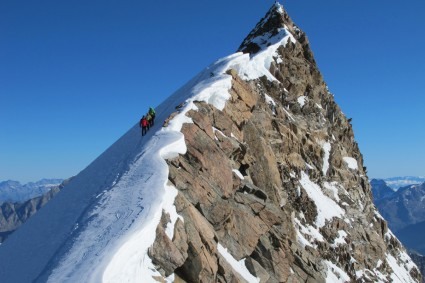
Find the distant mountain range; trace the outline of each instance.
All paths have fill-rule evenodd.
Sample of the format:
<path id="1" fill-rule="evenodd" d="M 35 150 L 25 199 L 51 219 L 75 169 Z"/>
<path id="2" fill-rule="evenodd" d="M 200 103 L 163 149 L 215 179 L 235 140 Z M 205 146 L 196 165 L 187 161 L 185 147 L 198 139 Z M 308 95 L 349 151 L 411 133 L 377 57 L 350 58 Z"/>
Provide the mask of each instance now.
<path id="1" fill-rule="evenodd" d="M 371 181 L 372 188 L 372 192 L 374 195 L 374 202 L 383 217 L 387 220 L 392 231 L 396 233 L 409 226 L 415 224 L 425 221 L 425 183 L 417 185 L 410 185 L 403 187 L 392 193 L 390 189 L 383 180 L 374 180 Z"/>
<path id="2" fill-rule="evenodd" d="M 372 179 L 370 182 L 372 187 L 372 191 L 373 197 L 375 201 L 378 200 L 389 197 L 393 195 L 395 191 L 390 187 L 388 186 L 384 180 L 376 179 Z"/>
<path id="3" fill-rule="evenodd" d="M 11 180 L 0 182 L 0 203 L 6 202 L 17 203 L 22 203 L 34 198 L 41 196 L 45 194 L 53 188 L 59 186 L 63 181 L 63 179 L 43 179 L 37 182 L 32 182 L 25 184 L 21 184 L 20 182 Z"/>
<path id="4" fill-rule="evenodd" d="M 402 177 L 397 177 L 385 178 L 381 180 L 385 181 L 386 185 L 393 189 L 395 191 L 399 189 L 400 188 L 405 187 L 410 185 L 421 184 L 425 182 L 425 177 L 409 176 L 406 176 Z"/>
<path id="5" fill-rule="evenodd" d="M 410 249 L 413 250 L 418 253 L 425 255 L 425 221 L 424 221 L 408 226 L 407 227 L 399 231 L 398 231 L 397 235 L 399 239 L 399 240 L 403 242 L 405 246 L 410 247 L 414 247 Z"/>
<path id="6" fill-rule="evenodd" d="M 425 273 L 425 238 L 425 182 L 418 184 L 424 178 L 418 177 L 396 177 L 383 180 L 375 179 L 371 180 L 372 191 L 374 199 L 374 202 L 382 216 L 388 221 L 388 225 L 405 247 L 410 250 L 410 255 L 413 260 L 418 266 L 423 274 Z M 416 183 L 405 186 L 407 183 Z M 391 188 L 388 182 L 391 184 Z"/>
<path id="7" fill-rule="evenodd" d="M 61 180 L 59 179 L 44 179 L 38 182 L 21 185 L 19 182 L 13 181 L 0 182 L 0 196 L 4 200 L 13 200 L 11 201 L 3 201 L 0 205 L 0 243 L 3 243 L 5 239 L 39 210 L 57 194 L 71 179 L 68 179 L 58 184 L 55 184 Z M 17 203 L 16 200 L 20 200 Z"/>

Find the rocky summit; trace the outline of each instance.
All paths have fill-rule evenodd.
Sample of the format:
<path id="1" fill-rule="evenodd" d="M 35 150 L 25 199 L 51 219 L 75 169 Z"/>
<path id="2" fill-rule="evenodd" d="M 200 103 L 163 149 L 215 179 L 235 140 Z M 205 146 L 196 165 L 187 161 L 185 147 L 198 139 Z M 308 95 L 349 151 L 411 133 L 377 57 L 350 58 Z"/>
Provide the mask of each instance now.
<path id="1" fill-rule="evenodd" d="M 306 34 L 295 25 L 281 5 L 275 4 L 242 43 L 238 51 L 249 54 L 252 60 L 266 52 L 267 48 L 280 40 L 283 35 L 290 37 L 285 43 L 278 47 L 271 60 L 269 70 L 272 77 L 264 76 L 249 80 L 241 70 L 228 69 L 227 73 L 231 78 L 230 97 L 222 110 L 202 101 L 195 102 L 197 109 L 186 114 L 194 122 L 183 124 L 182 131 L 187 148 L 186 153 L 168 160 L 169 184 L 178 189 L 175 205 L 179 217 L 175 223 L 173 238 L 168 237 L 165 230 L 170 222 L 170 215 L 164 211 L 156 233 L 156 240 L 149 250 L 149 255 L 161 275 L 156 278 L 160 283 L 173 274 L 176 282 L 421 282 L 421 274 L 374 206 L 363 157 L 355 140 L 352 126 L 335 102 L 316 64 Z"/>

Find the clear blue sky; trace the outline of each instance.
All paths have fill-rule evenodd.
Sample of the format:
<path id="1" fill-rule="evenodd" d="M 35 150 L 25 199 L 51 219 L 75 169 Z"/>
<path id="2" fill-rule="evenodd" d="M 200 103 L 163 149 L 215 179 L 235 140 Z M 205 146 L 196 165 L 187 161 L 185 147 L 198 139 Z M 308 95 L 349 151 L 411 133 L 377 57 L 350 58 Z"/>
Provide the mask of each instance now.
<path id="1" fill-rule="evenodd" d="M 116 1 L 102 0 L 80 1 L 12 1 L 0 0 L 0 180 L 34 181 L 44 177 L 56 177 L 65 178 L 78 173 L 137 122 L 149 105 L 156 106 L 210 63 L 235 51 L 244 38 L 275 1 L 216 0 L 212 1 Z M 398 1 L 392 0 L 331 0 L 327 1 L 307 0 L 302 1 L 288 0 L 283 3 L 295 22 L 308 34 L 315 57 L 325 79 L 345 114 L 352 118 L 356 137 L 366 161 L 370 177 L 384 177 L 404 175 L 425 175 L 425 110 L 425 0 Z"/>

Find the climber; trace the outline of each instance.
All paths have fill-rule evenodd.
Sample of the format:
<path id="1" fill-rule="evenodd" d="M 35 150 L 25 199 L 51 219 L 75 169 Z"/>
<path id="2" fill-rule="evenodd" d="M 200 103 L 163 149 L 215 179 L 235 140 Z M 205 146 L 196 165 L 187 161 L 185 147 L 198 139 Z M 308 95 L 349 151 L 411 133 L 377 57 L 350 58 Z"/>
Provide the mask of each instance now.
<path id="1" fill-rule="evenodd" d="M 150 113 L 148 112 L 146 115 L 146 119 L 148 123 L 147 128 L 149 130 L 151 125 L 152 119 L 152 117 Z"/>
<path id="2" fill-rule="evenodd" d="M 150 126 L 152 127 L 154 125 L 155 115 L 156 114 L 154 109 L 155 108 L 151 107 L 149 108 L 149 112 L 148 112 L 151 116 L 152 120 L 151 118 L 151 122 Z"/>
<path id="3" fill-rule="evenodd" d="M 140 126 L 142 129 L 142 135 L 143 137 L 146 133 L 148 125 L 148 122 L 145 116 L 143 116 L 140 121 Z"/>

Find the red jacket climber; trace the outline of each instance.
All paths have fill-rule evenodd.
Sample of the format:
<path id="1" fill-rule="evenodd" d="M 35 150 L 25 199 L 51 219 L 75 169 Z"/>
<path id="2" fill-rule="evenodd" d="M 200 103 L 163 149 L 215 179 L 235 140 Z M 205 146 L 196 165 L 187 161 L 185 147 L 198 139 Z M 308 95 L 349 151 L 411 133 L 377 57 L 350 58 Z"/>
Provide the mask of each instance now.
<path id="1" fill-rule="evenodd" d="M 148 126 L 148 122 L 146 118 L 145 117 L 144 115 L 140 121 L 139 125 L 142 129 L 142 135 L 143 137 L 146 133 L 147 128 Z"/>

